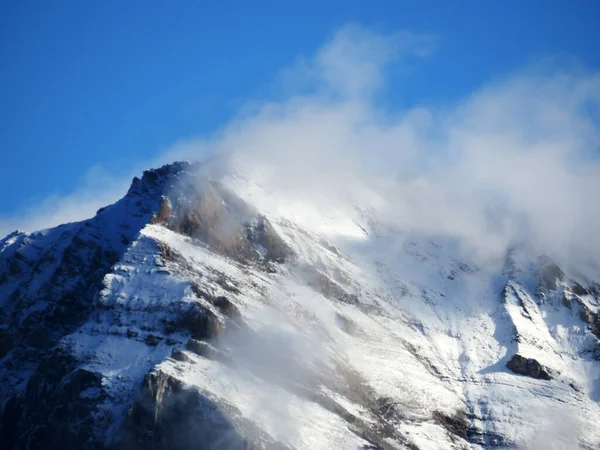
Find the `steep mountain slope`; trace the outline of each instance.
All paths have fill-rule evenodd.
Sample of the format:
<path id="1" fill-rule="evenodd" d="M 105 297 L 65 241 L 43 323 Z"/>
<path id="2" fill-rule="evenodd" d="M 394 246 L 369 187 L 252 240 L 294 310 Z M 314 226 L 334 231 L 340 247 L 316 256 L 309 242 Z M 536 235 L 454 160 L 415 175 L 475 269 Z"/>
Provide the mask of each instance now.
<path id="1" fill-rule="evenodd" d="M 536 258 L 523 246 L 510 249 L 500 267 L 479 267 L 448 237 L 402 234 L 377 214 L 377 194 L 366 189 L 353 204 L 324 209 L 274 191 L 248 163 L 218 176 L 212 168 L 183 162 L 145 172 L 141 180 L 135 179 L 127 195 L 89 220 L 31 234 L 13 233 L 0 242 L 0 314 L 1 448 L 158 449 L 225 448 L 408 448 L 415 449 L 478 448 L 597 448 L 600 444 L 600 285 L 584 280 L 573 280 L 548 258 Z"/>

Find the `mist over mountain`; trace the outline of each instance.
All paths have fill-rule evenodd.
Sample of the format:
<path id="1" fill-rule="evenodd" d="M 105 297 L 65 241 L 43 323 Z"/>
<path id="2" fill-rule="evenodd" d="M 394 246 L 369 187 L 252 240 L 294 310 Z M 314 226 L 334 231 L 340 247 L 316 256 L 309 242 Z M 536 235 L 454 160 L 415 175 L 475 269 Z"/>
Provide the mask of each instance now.
<path id="1" fill-rule="evenodd" d="M 263 168 L 241 161 L 219 159 L 203 163 L 177 163 L 144 172 L 142 179 L 135 178 L 126 196 L 89 219 L 30 234 L 12 233 L 0 243 L 2 330 L 2 440 L 4 448 L 235 448 L 465 448 L 558 445 L 594 448 L 599 441 L 597 394 L 600 284 L 591 279 L 569 275 L 546 255 L 536 255 L 528 244 L 509 247 L 500 264 L 480 264 L 462 248 L 459 237 L 402 230 L 376 208 L 383 201 L 376 190 L 357 184 L 345 203 L 337 199 L 328 209 L 322 198 L 285 197 L 262 182 Z"/>
<path id="2" fill-rule="evenodd" d="M 182 142 L 159 157 L 122 192 L 122 179 L 94 183 L 69 197 L 46 202 L 42 211 L 1 221 L 2 230 L 16 225 L 29 230 L 10 232 L 0 243 L 0 449 L 275 449 L 354 448 L 359 449 L 598 448 L 600 444 L 600 246 L 599 221 L 600 165 L 592 150 L 600 140 L 593 118 L 600 99 L 600 76 L 585 69 L 541 64 L 483 88 L 452 107 L 391 111 L 384 103 L 389 63 L 426 57 L 436 45 L 432 36 L 403 33 L 381 35 L 353 25 L 340 30 L 324 47 L 281 75 L 287 93 L 280 100 L 250 103 L 234 121 L 209 138 Z"/>

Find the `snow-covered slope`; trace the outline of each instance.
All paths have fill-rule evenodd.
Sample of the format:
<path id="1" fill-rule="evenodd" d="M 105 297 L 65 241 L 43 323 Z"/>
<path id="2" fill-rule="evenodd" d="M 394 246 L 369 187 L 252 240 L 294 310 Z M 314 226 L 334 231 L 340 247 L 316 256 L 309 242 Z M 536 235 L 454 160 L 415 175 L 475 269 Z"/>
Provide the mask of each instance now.
<path id="1" fill-rule="evenodd" d="M 477 266 L 450 237 L 403 234 L 377 213 L 384 200 L 366 186 L 351 186 L 352 201 L 327 207 L 272 189 L 257 168 L 245 163 L 218 177 L 204 166 L 178 163 L 145 173 L 143 179 L 135 181 L 126 197 L 87 221 L 29 235 L 14 233 L 0 242 L 0 362 L 1 400 L 0 448 L 295 448 L 299 449 L 362 448 L 598 448 L 600 444 L 600 287 L 593 282 L 571 279 L 547 258 L 537 258 L 523 246 L 511 248 L 499 265 Z"/>

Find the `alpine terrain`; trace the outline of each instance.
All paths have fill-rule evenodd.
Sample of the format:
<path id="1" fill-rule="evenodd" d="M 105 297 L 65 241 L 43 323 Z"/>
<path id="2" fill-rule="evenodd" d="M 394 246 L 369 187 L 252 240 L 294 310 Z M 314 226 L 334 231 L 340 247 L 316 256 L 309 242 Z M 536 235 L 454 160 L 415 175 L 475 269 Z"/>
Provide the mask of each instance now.
<path id="1" fill-rule="evenodd" d="M 134 180 L 125 196 L 90 219 L 28 234 L 17 231 L 0 240 L 0 449 L 180 449 L 361 449 L 600 448 L 600 272 L 596 280 L 518 241 L 508 248 L 502 260 L 483 265 L 450 236 L 404 232 L 384 218 L 385 201 L 377 188 L 356 182 L 346 202 L 323 207 L 276 190 L 261 167 L 236 159 L 229 164 L 179 162 L 148 171 Z"/>

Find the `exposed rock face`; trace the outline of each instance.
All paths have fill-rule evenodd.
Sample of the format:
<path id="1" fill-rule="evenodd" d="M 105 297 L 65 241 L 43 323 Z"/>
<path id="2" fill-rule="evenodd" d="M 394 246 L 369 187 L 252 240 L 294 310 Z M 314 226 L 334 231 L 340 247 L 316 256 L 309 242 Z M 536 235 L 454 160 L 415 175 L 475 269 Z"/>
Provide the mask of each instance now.
<path id="1" fill-rule="evenodd" d="M 539 260 L 538 281 L 537 294 L 542 296 L 545 291 L 557 289 L 558 283 L 563 281 L 565 278 L 565 274 L 554 261 L 547 257 L 541 257 Z"/>
<path id="2" fill-rule="evenodd" d="M 161 224 L 168 223 L 171 217 L 172 211 L 172 207 L 170 202 L 168 198 L 163 197 L 160 204 L 159 209 L 157 213 L 153 215 L 150 221 L 151 224 Z"/>
<path id="3" fill-rule="evenodd" d="M 538 379 L 551 380 L 552 378 L 545 367 L 540 364 L 537 360 L 530 358 L 526 358 L 516 353 L 507 363 L 506 365 L 509 369 L 518 374 L 527 376 Z"/>
<path id="4" fill-rule="evenodd" d="M 196 182 L 187 184 L 183 189 L 186 195 L 172 200 L 174 205 L 171 219 L 168 223 L 169 228 L 175 231 L 201 240 L 220 253 L 243 262 L 260 261 L 282 263 L 292 254 L 289 248 L 277 234 L 268 220 L 259 214 L 249 205 L 216 182 Z"/>
<path id="5" fill-rule="evenodd" d="M 246 237 L 248 241 L 261 249 L 264 253 L 263 257 L 268 261 L 279 263 L 283 263 L 291 255 L 291 251 L 274 229 L 270 222 L 265 218 L 261 216 L 256 216 L 252 222 L 246 225 Z"/>
<path id="6" fill-rule="evenodd" d="M 181 362 L 189 362 L 190 358 L 182 351 L 176 348 L 174 348 L 171 353 L 171 358 Z"/>
<path id="7" fill-rule="evenodd" d="M 576 302 L 579 308 L 579 316 L 581 320 L 590 326 L 590 329 L 595 336 L 600 340 L 600 314 L 597 312 L 593 312 L 580 298 L 575 298 Z"/>
<path id="8" fill-rule="evenodd" d="M 211 346 L 207 342 L 199 341 L 194 339 L 190 339 L 186 345 L 186 349 L 194 353 L 199 356 L 210 359 L 216 359 L 219 357 L 219 353 Z"/>
<path id="9" fill-rule="evenodd" d="M 589 295 L 591 292 L 586 289 L 580 284 L 578 282 L 574 282 L 571 288 L 572 293 L 579 296 L 585 295 Z"/>
<path id="10" fill-rule="evenodd" d="M 243 258 L 249 256 L 244 245 L 244 238 L 238 222 L 234 216 L 235 213 L 249 217 L 249 211 L 232 211 L 213 184 L 208 183 L 202 186 L 189 185 L 186 190 L 192 192 L 182 200 L 175 203 L 173 220 L 168 223 L 169 227 L 175 231 L 197 238 L 205 242 L 219 252 L 229 256 Z"/>
<path id="11" fill-rule="evenodd" d="M 196 283 L 192 283 L 191 288 L 195 295 L 202 299 L 205 299 L 221 311 L 225 315 L 234 321 L 238 325 L 243 325 L 243 320 L 239 310 L 232 302 L 228 300 L 226 296 L 215 296 L 205 291 Z"/>
<path id="12" fill-rule="evenodd" d="M 188 331 L 191 335 L 193 337 L 200 340 L 217 338 L 222 332 L 223 328 L 220 322 L 210 310 L 208 310 L 197 304 L 193 303 L 178 314 L 178 318 L 175 324 L 177 329 Z"/>
<path id="13" fill-rule="evenodd" d="M 454 415 L 450 416 L 436 410 L 433 414 L 433 419 L 439 423 L 445 428 L 452 434 L 456 436 L 460 437 L 464 439 L 468 439 L 471 429 L 469 422 L 466 416 L 466 414 L 458 412 Z"/>
<path id="14" fill-rule="evenodd" d="M 142 384 L 141 395 L 128 412 L 122 436 L 121 448 L 125 450 L 164 450 L 220 449 L 227 450 L 250 449 L 262 449 L 285 450 L 284 446 L 278 443 L 247 421 L 241 420 L 235 424 L 228 418 L 236 414 L 235 408 L 229 405 L 217 404 L 192 388 L 187 387 L 180 381 L 166 374 L 158 372 L 146 374 Z"/>

